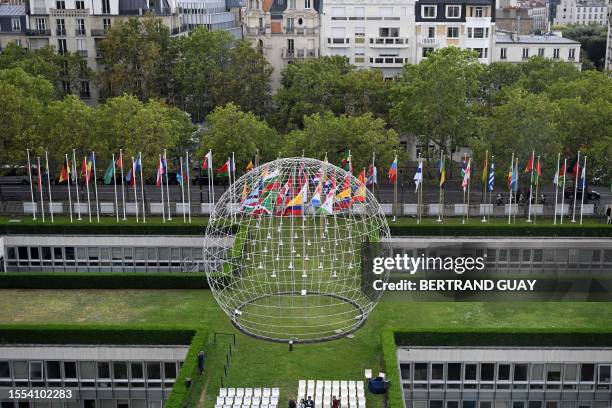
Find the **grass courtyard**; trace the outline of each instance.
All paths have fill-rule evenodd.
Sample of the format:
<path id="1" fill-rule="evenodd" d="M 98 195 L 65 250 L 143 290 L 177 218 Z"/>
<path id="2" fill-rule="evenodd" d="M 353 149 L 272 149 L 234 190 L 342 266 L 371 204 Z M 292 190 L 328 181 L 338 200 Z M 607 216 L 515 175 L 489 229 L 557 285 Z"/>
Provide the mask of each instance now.
<path id="1" fill-rule="evenodd" d="M 296 392 L 298 379 L 361 379 L 364 368 L 371 368 L 376 372 L 383 367 L 380 334 L 384 328 L 412 328 L 421 329 L 444 328 L 565 328 L 594 328 L 601 329 L 612 328 L 612 303 L 468 302 L 432 302 L 428 303 L 410 302 L 401 295 L 386 295 L 362 328 L 355 332 L 355 337 L 316 344 L 297 345 L 292 353 L 288 352 L 288 345 L 262 341 L 238 333 L 218 307 L 209 290 L 0 290 L 0 329 L 2 324 L 107 324 L 111 325 L 174 326 L 205 328 L 210 332 L 237 333 L 237 343 L 225 386 L 277 386 L 281 388 L 281 407 Z M 212 407 L 223 370 L 229 338 L 219 338 L 217 345 L 212 345 L 212 334 L 207 349 L 207 374 L 194 380 L 204 382 L 204 393 L 197 406 Z M 382 397 L 369 397 L 368 406 L 383 407 Z"/>

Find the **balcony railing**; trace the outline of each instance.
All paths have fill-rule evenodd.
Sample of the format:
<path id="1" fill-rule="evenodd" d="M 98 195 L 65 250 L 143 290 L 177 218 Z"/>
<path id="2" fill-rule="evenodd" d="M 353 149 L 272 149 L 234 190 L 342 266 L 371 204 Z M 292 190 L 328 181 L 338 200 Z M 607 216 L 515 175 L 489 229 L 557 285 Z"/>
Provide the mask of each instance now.
<path id="1" fill-rule="evenodd" d="M 422 37 L 421 40 L 421 44 L 426 45 L 435 45 L 436 41 L 436 39 L 435 38 L 427 37 Z"/>
<path id="2" fill-rule="evenodd" d="M 282 48 L 282 59 L 294 59 L 313 58 L 317 58 L 319 55 L 319 49 L 302 49 Z"/>
<path id="3" fill-rule="evenodd" d="M 76 30 L 75 28 L 75 35 L 78 36 L 86 36 L 86 29 L 81 29 L 77 28 Z"/>
<path id="4" fill-rule="evenodd" d="M 245 29 L 247 35 L 263 35 L 267 32 L 266 31 L 264 27 L 254 27 L 256 28 L 250 27 L 246 27 L 246 31 Z"/>
<path id="5" fill-rule="evenodd" d="M 92 37 L 103 37 L 106 35 L 106 31 L 108 30 L 102 29 L 91 29 L 90 32 Z"/>
<path id="6" fill-rule="evenodd" d="M 408 45 L 408 38 L 390 37 L 380 37 L 378 38 L 370 38 L 369 40 L 371 45 Z"/>
<path id="7" fill-rule="evenodd" d="M 31 36 L 50 36 L 51 34 L 51 30 L 49 29 L 26 29 L 26 35 Z"/>
<path id="8" fill-rule="evenodd" d="M 404 65 L 404 64 L 409 59 L 405 59 L 400 57 L 380 57 L 378 58 L 370 58 L 370 64 L 373 66 L 394 66 L 396 67 Z"/>
<path id="9" fill-rule="evenodd" d="M 78 53 L 81 57 L 85 57 L 85 59 L 88 55 L 88 50 L 79 50 L 77 51 Z"/>
<path id="10" fill-rule="evenodd" d="M 350 38 L 336 38 L 328 37 L 327 40 L 328 45 L 346 45 L 350 44 Z"/>
<path id="11" fill-rule="evenodd" d="M 32 14 L 37 15 L 44 15 L 48 14 L 47 8 L 45 7 L 32 7 L 31 10 Z"/>

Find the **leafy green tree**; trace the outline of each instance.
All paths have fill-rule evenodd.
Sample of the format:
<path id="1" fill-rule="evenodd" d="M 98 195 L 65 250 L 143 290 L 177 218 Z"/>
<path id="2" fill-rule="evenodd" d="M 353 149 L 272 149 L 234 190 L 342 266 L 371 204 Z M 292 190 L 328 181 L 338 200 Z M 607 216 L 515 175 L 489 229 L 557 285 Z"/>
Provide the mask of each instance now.
<path id="1" fill-rule="evenodd" d="M 523 75 L 516 84 L 531 93 L 538 93 L 542 92 L 550 85 L 559 81 L 570 81 L 579 77 L 580 71 L 571 64 L 566 62 L 553 60 L 540 57 L 532 57 L 525 63 L 520 64 Z"/>
<path id="2" fill-rule="evenodd" d="M 230 103 L 224 106 L 219 106 L 206 118 L 207 128 L 201 135 L 200 146 L 200 157 L 211 148 L 215 159 L 214 166 L 219 167 L 234 152 L 236 163 L 236 169 L 239 173 L 244 169 L 251 158 L 259 151 L 259 158 L 260 162 L 276 159 L 280 142 L 279 136 L 275 129 L 269 127 L 267 123 L 250 112 L 242 112 L 237 105 Z"/>
<path id="3" fill-rule="evenodd" d="M 315 157 L 322 159 L 327 155 L 329 163 L 340 164 L 345 150 L 350 150 L 355 174 L 364 167 L 368 167 L 371 161 L 372 153 L 376 152 L 376 160 L 383 167 L 392 164 L 395 150 L 400 154 L 398 133 L 391 129 L 387 129 L 384 120 L 374 117 L 370 112 L 359 116 L 335 115 L 331 112 L 316 114 L 304 117 L 304 130 L 294 130 L 286 136 L 282 151 L 283 155 Z"/>
<path id="4" fill-rule="evenodd" d="M 401 131 L 417 137 L 420 143 L 428 145 L 433 144 L 450 153 L 454 151 L 456 147 L 465 145 L 468 136 L 474 131 L 475 123 L 471 110 L 480 89 L 480 79 L 484 67 L 478 61 L 476 53 L 453 47 L 446 47 L 429 54 L 428 58 L 417 65 L 406 65 L 399 80 L 395 82 L 393 97 L 392 118 Z"/>
<path id="5" fill-rule="evenodd" d="M 607 31 L 606 27 L 596 24 L 585 25 L 583 24 L 570 24 L 564 26 L 558 27 L 562 32 L 564 37 L 572 39 L 581 43 L 581 60 L 583 64 L 583 70 L 588 69 L 592 66 L 598 70 L 603 70 L 606 51 Z"/>
<path id="6" fill-rule="evenodd" d="M 108 31 L 101 45 L 103 69 L 99 76 L 102 98 L 121 95 L 125 93 L 134 95 L 143 101 L 153 98 L 164 98 L 169 96 L 171 92 L 171 76 L 172 66 L 176 56 L 176 49 L 175 44 L 170 36 L 169 28 L 158 18 L 148 15 L 143 18 L 132 17 L 126 20 L 118 20 Z"/>
<path id="7" fill-rule="evenodd" d="M 191 114 L 195 121 L 200 121 L 217 106 L 232 102 L 240 106 L 241 110 L 253 112 L 258 115 L 265 115 L 270 108 L 270 77 L 272 69 L 264 57 L 247 42 L 240 40 L 236 41 L 229 32 L 222 30 L 210 31 L 199 27 L 188 35 L 177 40 L 180 55 L 173 68 L 173 74 L 177 88 L 175 103 Z"/>
<path id="8" fill-rule="evenodd" d="M 52 99 L 54 92 L 53 84 L 43 78 L 30 75 L 20 68 L 0 70 L 0 162 L 15 165 L 25 163 L 26 148 L 35 149 L 37 154 L 43 154 L 42 143 L 40 137 L 41 133 L 39 126 L 45 106 Z"/>
<path id="9" fill-rule="evenodd" d="M 304 128 L 304 116 L 319 113 L 330 111 L 336 114 L 360 115 L 369 111 L 380 117 L 387 117 L 389 105 L 389 85 L 384 79 L 382 73 L 378 70 L 358 70 L 344 57 L 334 56 L 308 60 L 288 65 L 283 69 L 281 82 L 282 86 L 274 97 L 277 109 L 275 116 L 273 120 L 277 128 L 284 131 Z"/>
<path id="10" fill-rule="evenodd" d="M 502 62 L 495 62 L 485 66 L 479 79 L 480 85 L 478 100 L 488 108 L 503 102 L 503 95 L 502 90 L 512 87 L 523 75 L 519 64 L 510 64 Z"/>

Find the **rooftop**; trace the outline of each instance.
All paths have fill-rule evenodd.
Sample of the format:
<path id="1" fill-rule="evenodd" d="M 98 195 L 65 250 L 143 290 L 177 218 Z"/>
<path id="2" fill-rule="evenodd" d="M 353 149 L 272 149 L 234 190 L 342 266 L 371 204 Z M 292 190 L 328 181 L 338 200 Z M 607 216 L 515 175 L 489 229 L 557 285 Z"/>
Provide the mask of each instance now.
<path id="1" fill-rule="evenodd" d="M 0 4 L 0 16 L 24 16 L 25 14 L 25 5 Z"/>
<path id="2" fill-rule="evenodd" d="M 528 44 L 579 44 L 579 42 L 566 38 L 550 34 L 540 35 L 520 35 L 518 39 L 514 36 L 512 36 L 508 33 L 501 33 L 496 33 L 495 42 L 498 43 L 505 43 Z"/>

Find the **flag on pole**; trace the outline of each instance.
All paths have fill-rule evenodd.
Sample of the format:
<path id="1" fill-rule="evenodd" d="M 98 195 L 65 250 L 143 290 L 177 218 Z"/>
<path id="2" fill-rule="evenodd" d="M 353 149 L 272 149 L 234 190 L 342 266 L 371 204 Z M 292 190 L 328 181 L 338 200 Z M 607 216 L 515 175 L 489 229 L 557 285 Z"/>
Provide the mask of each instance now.
<path id="1" fill-rule="evenodd" d="M 419 186 L 422 182 L 423 178 L 422 158 L 419 158 L 419 162 L 413 180 L 414 178 L 415 186 L 415 192 L 418 191 Z"/>
<path id="2" fill-rule="evenodd" d="M 336 196 L 336 206 L 340 209 L 342 209 L 350 207 L 351 201 L 351 184 L 350 182 L 351 178 L 351 174 L 346 174 L 343 181 L 342 188 Z"/>
<path id="3" fill-rule="evenodd" d="M 254 166 L 252 158 L 248 163 L 245 169 L 247 173 L 254 169 Z"/>
<path id="4" fill-rule="evenodd" d="M 483 165 L 482 180 L 483 184 L 487 182 L 487 176 L 488 158 L 488 150 L 486 156 L 485 154 L 484 167 Z"/>
<path id="5" fill-rule="evenodd" d="M 119 156 L 117 160 L 116 161 L 116 166 L 121 169 L 123 169 L 123 157 L 121 149 L 119 155 Z"/>
<path id="6" fill-rule="evenodd" d="M 445 157 L 443 157 L 438 161 L 439 179 L 439 187 L 442 188 L 444 187 L 446 179 L 445 178 Z"/>
<path id="7" fill-rule="evenodd" d="M 579 182 L 579 188 L 582 189 L 582 193 L 584 197 L 585 192 L 586 182 L 586 166 L 585 164 L 582 168 L 581 174 Z"/>
<path id="8" fill-rule="evenodd" d="M 395 158 L 388 172 L 388 175 L 389 179 L 392 183 L 396 183 L 397 181 L 397 158 Z"/>
<path id="9" fill-rule="evenodd" d="M 85 157 L 83 160 L 81 168 L 81 176 L 86 182 L 90 182 L 91 181 L 92 173 L 92 166 L 91 155 L 89 160 L 88 161 Z"/>
<path id="10" fill-rule="evenodd" d="M 37 191 L 40 192 L 42 191 L 42 176 L 41 172 L 40 159 L 38 159 L 39 161 L 37 168 Z M 43 210 L 44 212 L 44 209 Z"/>
<path id="11" fill-rule="evenodd" d="M 511 179 L 511 183 L 510 183 L 512 191 L 516 193 L 518 190 L 518 165 L 517 162 L 512 170 Z"/>
<path id="12" fill-rule="evenodd" d="M 533 174 L 531 178 L 531 183 L 533 184 L 537 184 L 539 183 L 539 179 L 541 175 L 540 161 L 538 160 L 535 166 Z"/>
<path id="13" fill-rule="evenodd" d="M 347 149 L 342 152 L 343 155 L 341 163 L 341 168 L 350 173 L 353 173 L 352 164 L 350 150 Z"/>
<path id="14" fill-rule="evenodd" d="M 466 178 L 465 177 L 465 175 L 467 164 L 467 155 L 465 152 L 464 157 L 462 162 L 460 174 L 462 179 Z"/>
<path id="15" fill-rule="evenodd" d="M 363 184 L 365 184 L 366 180 L 366 173 L 365 168 L 359 173 L 358 178 L 359 182 Z"/>
<path id="16" fill-rule="evenodd" d="M 59 181 L 57 182 L 61 183 L 68 180 L 70 176 L 71 171 L 70 170 L 70 165 L 68 161 L 66 161 L 62 166 L 60 173 Z"/>
<path id="17" fill-rule="evenodd" d="M 333 214 L 333 206 L 335 198 L 336 186 L 336 181 L 334 175 L 326 182 L 327 192 L 325 198 L 325 200 L 322 205 L 317 212 L 321 214 Z"/>
<path id="18" fill-rule="evenodd" d="M 565 176 L 566 170 L 566 166 L 565 162 L 564 162 L 559 171 L 555 173 L 553 180 L 553 184 L 558 185 L 560 181 L 560 178 Z"/>
<path id="19" fill-rule="evenodd" d="M 206 170 L 210 168 L 212 168 L 212 152 L 210 149 L 209 151 L 204 157 L 201 166 L 202 170 Z"/>
<path id="20" fill-rule="evenodd" d="M 470 157 L 467 161 L 466 167 L 463 171 L 463 180 L 462 185 L 464 193 L 465 192 L 469 184 L 471 175 L 471 159 Z"/>
<path id="21" fill-rule="evenodd" d="M 156 186 L 161 188 L 163 176 L 164 172 L 163 167 L 161 156 L 160 157 L 158 165 L 156 181 Z"/>
<path id="22" fill-rule="evenodd" d="M 183 174 L 182 176 L 183 170 L 180 165 L 176 173 L 176 179 L 180 186 L 181 185 L 182 187 L 183 183 Z"/>
<path id="23" fill-rule="evenodd" d="M 494 159 L 492 158 L 491 162 L 490 171 L 488 179 L 488 191 L 491 192 L 493 191 L 494 187 Z"/>
<path id="24" fill-rule="evenodd" d="M 228 159 L 221 167 L 216 170 L 217 176 L 229 176 L 230 172 L 230 168 L 231 166 L 230 161 L 231 161 L 228 157 Z"/>
<path id="25" fill-rule="evenodd" d="M 368 172 L 366 183 L 367 186 L 377 184 L 377 170 L 376 166 L 372 163 L 369 167 Z"/>
<path id="26" fill-rule="evenodd" d="M 112 160 L 111 160 L 106 170 L 105 169 L 104 180 L 104 185 L 108 185 L 112 183 L 114 178 L 114 165 Z"/>
<path id="27" fill-rule="evenodd" d="M 535 152 L 532 152 L 532 154 L 529 158 L 529 160 L 524 170 L 524 173 L 528 173 L 528 172 L 532 171 L 534 164 L 534 158 Z"/>

